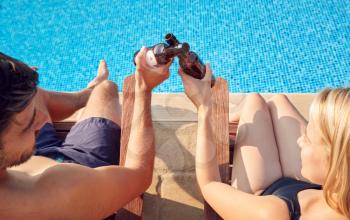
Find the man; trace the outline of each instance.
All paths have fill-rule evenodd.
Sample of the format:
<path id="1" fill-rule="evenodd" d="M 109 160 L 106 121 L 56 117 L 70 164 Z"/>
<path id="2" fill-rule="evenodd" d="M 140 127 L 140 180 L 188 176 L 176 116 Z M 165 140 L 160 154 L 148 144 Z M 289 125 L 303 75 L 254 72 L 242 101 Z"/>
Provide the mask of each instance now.
<path id="1" fill-rule="evenodd" d="M 36 71 L 19 61 L 0 53 L 0 196 L 0 219 L 102 219 L 109 216 L 146 190 L 151 183 L 155 151 L 153 131 L 150 106 L 152 89 L 169 77 L 169 64 L 159 69 L 155 72 L 145 64 L 145 48 L 142 48 L 136 59 L 135 86 L 135 101 L 132 125 L 125 165 L 122 167 L 117 165 L 119 156 L 121 109 L 119 103 L 117 88 L 115 84 L 107 80 L 108 72 L 105 62 L 100 63 L 97 76 L 88 86 L 88 88 L 76 93 L 63 93 L 49 92 L 37 87 L 37 75 Z M 63 143 L 58 140 L 53 130 L 52 121 L 64 119 L 80 108 L 85 106 L 85 110 Z M 32 156 L 33 152 L 42 156 Z"/>

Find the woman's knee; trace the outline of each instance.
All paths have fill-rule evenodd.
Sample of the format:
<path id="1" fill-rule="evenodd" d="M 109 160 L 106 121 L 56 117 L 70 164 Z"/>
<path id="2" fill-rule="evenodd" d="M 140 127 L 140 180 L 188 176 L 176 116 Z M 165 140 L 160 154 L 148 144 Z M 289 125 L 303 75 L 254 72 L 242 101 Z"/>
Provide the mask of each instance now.
<path id="1" fill-rule="evenodd" d="M 275 95 L 271 97 L 268 101 L 268 103 L 273 103 L 277 104 L 289 102 L 289 101 L 288 97 L 284 94 L 275 94 Z"/>
<path id="2" fill-rule="evenodd" d="M 274 112 L 279 111 L 277 112 L 284 111 L 289 111 L 287 110 L 291 109 L 292 105 L 287 96 L 283 94 L 276 94 L 267 101 L 267 106 L 268 104 L 269 110 L 272 112 Z"/>
<path id="3" fill-rule="evenodd" d="M 263 118 L 263 120 L 268 120 L 270 116 L 268 108 L 264 98 L 259 94 L 257 93 L 251 93 L 246 96 L 244 104 L 240 114 L 240 126 L 244 123 L 251 123 L 258 118 L 261 119 Z"/>
<path id="4" fill-rule="evenodd" d="M 266 103 L 264 98 L 258 93 L 249 93 L 246 98 L 245 105 L 246 107 L 251 108 L 253 105 L 256 108 L 262 108 L 266 107 Z"/>

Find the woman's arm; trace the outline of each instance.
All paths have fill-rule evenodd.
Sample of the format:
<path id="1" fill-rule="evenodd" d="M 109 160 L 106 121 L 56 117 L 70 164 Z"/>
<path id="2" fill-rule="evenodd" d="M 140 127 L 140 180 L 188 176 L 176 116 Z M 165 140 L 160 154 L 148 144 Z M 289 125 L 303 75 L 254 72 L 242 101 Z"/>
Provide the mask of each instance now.
<path id="1" fill-rule="evenodd" d="M 201 190 L 207 184 L 213 181 L 220 181 L 220 175 L 217 163 L 216 154 L 216 148 L 213 139 L 213 134 L 211 122 L 212 106 L 212 101 L 211 80 L 212 72 L 209 65 L 206 65 L 206 76 L 201 80 L 197 79 L 185 74 L 180 68 L 179 73 L 182 79 L 187 97 L 191 100 L 196 107 L 198 112 L 198 128 L 197 135 L 196 158 L 195 156 L 196 164 L 196 174 L 198 183 Z"/>
<path id="2" fill-rule="evenodd" d="M 235 220 L 248 220 L 252 219 L 263 220 L 290 220 L 288 206 L 283 201 L 277 197 L 271 195 L 267 196 L 258 196 L 240 191 L 227 184 L 213 181 L 204 185 L 201 190 L 204 198 L 209 204 L 223 219 L 228 220 L 232 219 Z"/>
<path id="3" fill-rule="evenodd" d="M 179 72 L 184 84 L 185 92 L 188 97 L 198 109 L 198 127 L 197 134 L 196 159 L 196 174 L 198 183 L 201 191 L 204 198 L 217 213 L 224 219 L 233 219 L 237 220 L 244 219 L 267 219 L 271 220 L 278 219 L 280 220 L 289 219 L 288 209 L 285 203 L 281 200 L 274 196 L 258 196 L 240 191 L 227 184 L 221 183 L 219 170 L 216 155 L 216 147 L 214 141 L 211 119 L 212 110 L 211 103 L 211 90 L 210 86 L 211 72 L 209 65 L 206 65 L 207 71 L 205 78 L 201 80 L 195 79 L 185 74 L 180 70 Z"/>
<path id="4" fill-rule="evenodd" d="M 195 156 L 196 164 L 196 174 L 198 183 L 201 191 L 205 185 L 214 181 L 221 182 L 220 175 L 216 155 L 216 149 L 213 138 L 213 134 L 211 120 L 212 109 L 211 106 L 202 105 L 198 109 L 198 128 L 197 135 L 196 158 Z"/>
<path id="5" fill-rule="evenodd" d="M 237 220 L 244 219 L 267 219 L 271 220 L 276 219 L 282 220 L 285 219 L 289 219 L 288 209 L 285 203 L 281 200 L 274 196 L 258 196 L 238 190 L 227 184 L 221 183 L 220 175 L 216 155 L 216 147 L 214 143 L 213 129 L 211 123 L 211 107 L 202 104 L 198 109 L 198 127 L 196 153 L 196 174 L 198 183 L 203 196 L 213 209 L 224 219 L 233 219 Z"/>

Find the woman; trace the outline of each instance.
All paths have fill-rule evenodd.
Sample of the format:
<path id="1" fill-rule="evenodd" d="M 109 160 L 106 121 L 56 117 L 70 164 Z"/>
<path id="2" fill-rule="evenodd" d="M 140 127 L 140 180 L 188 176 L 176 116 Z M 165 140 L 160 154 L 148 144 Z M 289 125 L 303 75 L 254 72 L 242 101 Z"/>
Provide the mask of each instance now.
<path id="1" fill-rule="evenodd" d="M 297 219 L 350 219 L 350 213 L 350 169 L 350 88 L 328 89 L 322 91 L 314 101 L 311 107 L 309 124 L 284 95 L 276 95 L 266 102 L 259 94 L 251 94 L 247 96 L 240 116 L 233 163 L 232 186 L 221 183 L 219 171 L 216 160 L 215 146 L 213 142 L 213 133 L 210 120 L 211 116 L 211 91 L 210 87 L 211 69 L 207 64 L 207 74 L 203 80 L 198 80 L 185 75 L 180 69 L 179 73 L 182 78 L 186 94 L 198 109 L 198 128 L 196 158 L 196 168 L 197 180 L 204 198 L 223 219 L 276 219 L 280 220 Z"/>

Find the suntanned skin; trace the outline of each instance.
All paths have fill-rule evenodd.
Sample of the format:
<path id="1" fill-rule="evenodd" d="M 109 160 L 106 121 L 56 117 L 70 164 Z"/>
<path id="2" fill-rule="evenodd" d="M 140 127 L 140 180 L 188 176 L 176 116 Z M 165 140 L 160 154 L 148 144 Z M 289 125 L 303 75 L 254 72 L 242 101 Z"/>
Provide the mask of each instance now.
<path id="1" fill-rule="evenodd" d="M 276 95 L 267 102 L 258 94 L 248 95 L 240 115 L 235 117 L 239 122 L 238 131 L 233 161 L 232 186 L 221 183 L 216 156 L 216 148 L 213 141 L 213 134 L 211 122 L 212 109 L 210 84 L 211 70 L 208 64 L 206 76 L 202 81 L 192 78 L 179 71 L 183 81 L 186 94 L 197 108 L 198 112 L 198 125 L 196 155 L 196 171 L 197 181 L 204 198 L 217 213 L 224 219 L 244 220 L 242 219 L 290 220 L 289 211 L 285 202 L 275 196 L 258 196 L 262 191 L 280 177 L 285 176 L 304 180 L 313 176 L 323 176 L 316 183 L 321 184 L 327 172 L 327 163 L 317 129 L 313 127 L 313 123 L 306 121 L 284 95 Z M 347 219 L 329 207 L 324 199 L 322 190 L 309 189 L 298 192 L 298 198 L 301 210 L 301 219 Z M 302 161 L 312 165 L 313 173 L 301 173 Z M 300 148 L 297 143 L 298 138 L 303 134 L 306 129 L 309 143 L 299 143 Z M 300 151 L 309 152 L 302 160 Z"/>
<path id="2" fill-rule="evenodd" d="M 134 113 L 125 166 L 107 166 L 94 169 L 75 164 L 57 163 L 50 159 L 42 157 L 33 157 L 24 164 L 17 167 L 0 170 L 0 219 L 102 219 L 110 215 L 147 189 L 151 182 L 155 152 L 154 147 L 154 134 L 152 123 L 150 106 L 152 89 L 169 77 L 169 64 L 163 67 L 155 74 L 153 70 L 146 66 L 144 61 L 145 49 L 142 49 L 137 58 Z M 89 84 L 90 88 L 79 93 L 68 94 L 55 93 L 39 90 L 37 96 L 24 111 L 16 115 L 16 123 L 12 123 L 2 140 L 6 150 L 14 159 L 24 152 L 31 152 L 35 140 L 34 133 L 41 128 L 43 124 L 51 120 L 58 120 L 67 117 L 86 104 L 81 120 L 90 117 L 105 117 L 120 125 L 121 112 L 116 84 L 106 80 L 109 74 L 105 72 L 105 76 L 98 75 L 97 80 Z M 29 133 L 22 133 L 23 129 L 35 112 L 36 117 Z M 104 71 L 108 72 L 103 61 L 100 65 L 99 72 Z M 21 147 L 21 140 L 27 140 Z"/>

